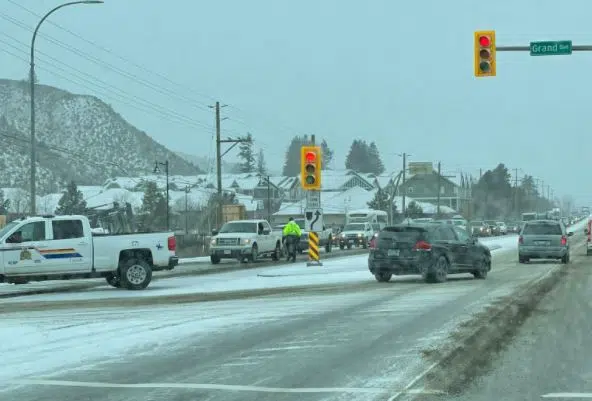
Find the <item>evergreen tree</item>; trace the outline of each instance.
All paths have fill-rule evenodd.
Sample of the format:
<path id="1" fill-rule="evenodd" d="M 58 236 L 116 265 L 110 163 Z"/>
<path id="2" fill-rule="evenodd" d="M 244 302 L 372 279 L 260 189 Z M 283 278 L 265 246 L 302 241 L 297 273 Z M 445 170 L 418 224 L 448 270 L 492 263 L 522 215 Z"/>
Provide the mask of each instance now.
<path id="1" fill-rule="evenodd" d="M 368 149 L 368 154 L 370 163 L 371 173 L 378 175 L 382 174 L 386 170 L 380 156 L 380 153 L 375 142 L 371 142 Z"/>
<path id="2" fill-rule="evenodd" d="M 55 215 L 67 215 L 84 214 L 87 209 L 87 205 L 84 199 L 82 192 L 78 190 L 77 186 L 73 180 L 68 185 L 66 190 L 60 199 L 57 207 L 55 211 Z"/>
<path id="3" fill-rule="evenodd" d="M 384 211 L 389 212 L 389 198 L 388 192 L 382 189 L 380 187 L 376 192 L 372 200 L 366 203 L 371 209 Z"/>
<path id="4" fill-rule="evenodd" d="M 249 133 L 246 138 L 246 141 L 240 143 L 238 156 L 242 161 L 240 164 L 240 173 L 250 173 L 255 172 L 256 168 L 256 161 L 254 152 L 253 147 L 253 139 L 251 134 Z"/>
<path id="5" fill-rule="evenodd" d="M 282 175 L 292 177 L 296 176 L 300 173 L 301 153 L 301 147 L 309 143 L 309 139 L 307 135 L 301 137 L 299 136 L 293 137 L 290 143 L 286 152 Z"/>
<path id="6" fill-rule="evenodd" d="M 144 231 L 149 231 L 162 230 L 166 228 L 166 224 L 167 202 L 166 197 L 153 181 L 150 181 L 146 183 L 141 211 L 140 223 Z"/>
<path id="7" fill-rule="evenodd" d="M 346 158 L 345 165 L 346 169 L 349 169 L 361 173 L 368 173 L 372 172 L 372 161 L 370 160 L 369 147 L 367 143 L 363 140 L 355 139 L 352 143 L 350 150 Z"/>
<path id="8" fill-rule="evenodd" d="M 321 144 L 322 158 L 322 169 L 325 170 L 329 170 L 331 169 L 331 165 L 334 157 L 334 153 L 329 147 L 325 139 L 324 138 Z"/>
<path id="9" fill-rule="evenodd" d="M 261 175 L 266 175 L 267 173 L 267 169 L 265 160 L 264 156 L 264 152 L 263 149 L 260 149 L 258 154 L 257 161 L 257 173 Z"/>
<path id="10" fill-rule="evenodd" d="M 414 201 L 411 201 L 406 207 L 405 213 L 407 217 L 412 218 L 419 218 L 423 217 L 423 210 L 421 206 Z"/>

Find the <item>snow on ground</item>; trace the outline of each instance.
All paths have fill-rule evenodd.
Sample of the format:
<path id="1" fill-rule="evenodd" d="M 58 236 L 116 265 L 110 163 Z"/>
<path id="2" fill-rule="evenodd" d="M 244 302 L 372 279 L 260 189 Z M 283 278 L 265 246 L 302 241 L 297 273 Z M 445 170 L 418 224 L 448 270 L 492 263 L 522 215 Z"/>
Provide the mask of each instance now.
<path id="1" fill-rule="evenodd" d="M 10 341 L 0 341 L 0 353 L 2 360 L 0 371 L 0 384 L 9 382 L 14 379 L 22 379 L 26 376 L 52 372 L 56 368 L 70 365 L 75 369 L 86 367 L 99 359 L 111 362 L 125 358 L 126 353 L 138 355 L 160 351 L 172 346 L 178 339 L 185 337 L 197 338 L 201 335 L 210 334 L 227 329 L 240 330 L 242 326 L 276 320 L 294 313 L 289 301 L 278 301 L 270 304 L 259 301 L 242 300 L 207 304 L 169 307 L 135 308 L 132 313 L 124 309 L 113 309 L 108 311 L 79 309 L 33 313 L 3 315 L 0 336 Z M 321 303 L 315 309 L 322 308 Z M 246 313 L 237 313 L 240 309 Z"/>
<path id="2" fill-rule="evenodd" d="M 323 266 L 307 266 L 305 262 L 301 262 L 290 265 L 285 265 L 275 268 L 266 267 L 201 276 L 175 277 L 154 281 L 145 291 L 129 291 L 121 289 L 115 289 L 107 285 L 77 292 L 23 296 L 0 301 L 0 303 L 26 302 L 41 301 L 45 302 L 66 301 L 76 301 L 100 299 L 177 296 L 190 294 L 256 290 L 301 286 L 354 283 L 373 282 L 374 278 L 367 271 L 367 260 L 368 256 L 364 254 L 343 258 L 330 259 L 323 262 Z M 500 237 L 482 240 L 482 242 L 492 247 L 494 253 L 508 249 L 514 249 L 517 245 L 517 236 L 510 236 L 506 238 Z M 395 277 L 401 281 L 405 277 Z"/>

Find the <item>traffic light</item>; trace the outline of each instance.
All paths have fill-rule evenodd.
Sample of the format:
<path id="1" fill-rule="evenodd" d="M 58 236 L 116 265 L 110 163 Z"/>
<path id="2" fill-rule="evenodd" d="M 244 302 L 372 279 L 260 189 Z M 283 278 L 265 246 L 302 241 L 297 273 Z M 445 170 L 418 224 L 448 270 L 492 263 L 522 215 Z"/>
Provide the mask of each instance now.
<path id="1" fill-rule="evenodd" d="M 321 190 L 321 159 L 322 161 L 321 148 L 318 146 L 302 146 L 301 151 L 301 185 L 304 190 Z"/>
<path id="2" fill-rule="evenodd" d="M 495 31 L 478 31 L 474 33 L 474 68 L 476 77 L 492 77 L 496 76 L 496 58 L 495 35 Z"/>

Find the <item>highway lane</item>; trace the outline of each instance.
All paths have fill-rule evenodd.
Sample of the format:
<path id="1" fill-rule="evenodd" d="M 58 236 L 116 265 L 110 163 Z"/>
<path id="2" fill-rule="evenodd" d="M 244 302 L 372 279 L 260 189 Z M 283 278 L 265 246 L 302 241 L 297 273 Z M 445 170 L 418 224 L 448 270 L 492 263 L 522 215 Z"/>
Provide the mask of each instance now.
<path id="1" fill-rule="evenodd" d="M 422 351 L 440 344 L 460 322 L 500 297 L 506 296 L 520 285 L 543 275 L 557 264 L 551 263 L 517 264 L 515 251 L 497 253 L 494 257 L 494 269 L 486 280 L 475 280 L 470 275 L 457 277 L 442 285 L 427 285 L 414 276 L 390 283 L 378 283 L 371 289 L 340 291 L 324 295 L 291 294 L 239 301 L 214 302 L 163 308 L 54 311 L 3 315 L 4 325 L 9 332 L 18 333 L 30 326 L 35 327 L 36 342 L 28 338 L 26 331 L 18 335 L 27 346 L 3 350 L 5 371 L 0 373 L 0 399 L 28 401 L 42 399 L 110 401 L 149 400 L 242 400 L 316 400 L 385 400 L 409 387 L 431 367 L 422 357 Z M 580 234 L 572 255 L 575 264 L 583 256 L 582 239 Z M 62 364 L 72 363 L 71 370 L 65 371 L 54 358 L 62 358 Z"/>
<path id="2" fill-rule="evenodd" d="M 421 397 L 421 400 L 487 401 L 562 400 L 579 400 L 592 399 L 592 257 L 581 257 L 570 265 L 569 273 L 559 285 L 545 297 L 538 307 L 520 329 L 510 345 L 493 362 L 487 374 L 471 383 L 467 383 L 467 387 L 461 395 L 454 397 Z"/>

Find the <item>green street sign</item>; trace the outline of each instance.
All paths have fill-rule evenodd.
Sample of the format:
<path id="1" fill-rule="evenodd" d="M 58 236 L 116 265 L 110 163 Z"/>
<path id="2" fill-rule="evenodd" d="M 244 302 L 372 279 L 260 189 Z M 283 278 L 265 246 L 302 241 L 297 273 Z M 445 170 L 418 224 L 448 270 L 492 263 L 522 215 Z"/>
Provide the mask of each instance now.
<path id="1" fill-rule="evenodd" d="M 572 55 L 572 41 L 544 41 L 540 42 L 530 42 L 530 56 L 540 56 L 563 55 Z"/>

